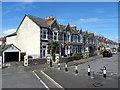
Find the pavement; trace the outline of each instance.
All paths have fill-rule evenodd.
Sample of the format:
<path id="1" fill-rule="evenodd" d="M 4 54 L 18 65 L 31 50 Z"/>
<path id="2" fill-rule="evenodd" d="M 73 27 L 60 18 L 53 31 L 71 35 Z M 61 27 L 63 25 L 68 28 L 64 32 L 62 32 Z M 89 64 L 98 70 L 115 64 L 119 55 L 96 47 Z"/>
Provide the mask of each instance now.
<path id="1" fill-rule="evenodd" d="M 25 67 L 24 70 L 29 71 L 35 71 L 44 70 L 53 69 L 58 67 L 57 63 L 53 63 L 52 66 L 54 67 L 50 67 L 50 65 L 46 63 L 41 65 L 36 65 Z M 76 63 L 81 64 L 95 60 L 99 59 L 97 58 L 102 58 L 102 57 L 100 54 L 99 56 L 95 56 L 85 59 L 76 60 L 69 62 L 68 63 L 68 67 L 71 66 L 72 66 Z M 61 67 L 64 68 L 65 67 L 65 63 L 61 63 Z M 21 66 L 20 65 L 20 67 L 21 67 Z"/>
<path id="2" fill-rule="evenodd" d="M 57 69 L 57 64 L 53 64 L 54 67 L 52 68 L 48 67 L 50 66 L 46 64 L 42 65 L 31 66 L 25 67 L 21 65 L 22 66 L 15 66 L 4 68 L 2 70 L 2 88 L 40 88 L 44 88 L 45 90 L 54 89 L 56 90 L 57 89 L 62 87 L 62 89 L 78 88 L 78 89 L 81 88 L 118 88 L 118 77 L 120 76 L 118 73 L 118 55 L 113 55 L 113 57 L 107 57 L 103 58 L 102 56 L 97 56 L 91 57 L 87 59 L 83 59 L 71 62 L 68 63 L 68 72 L 65 72 L 64 65 L 66 64 L 62 63 L 61 62 L 62 69 L 60 70 Z M 87 74 L 87 66 L 90 65 L 92 70 L 94 70 L 95 78 L 93 79 L 89 78 Z M 103 76 L 102 72 L 103 66 L 106 66 L 107 68 L 107 78 L 103 78 L 102 76 Z M 74 64 L 77 63 L 79 64 L 78 68 L 78 72 L 79 72 L 76 76 L 75 71 L 75 69 Z M 99 83 L 103 86 L 98 87 L 94 87 L 96 86 L 92 85 L 96 83 Z"/>

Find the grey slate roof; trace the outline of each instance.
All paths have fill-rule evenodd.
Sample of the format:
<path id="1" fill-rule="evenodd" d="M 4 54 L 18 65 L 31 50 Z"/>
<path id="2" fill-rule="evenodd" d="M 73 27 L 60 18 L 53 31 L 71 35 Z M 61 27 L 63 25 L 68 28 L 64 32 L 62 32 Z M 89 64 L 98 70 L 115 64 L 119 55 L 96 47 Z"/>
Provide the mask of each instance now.
<path id="1" fill-rule="evenodd" d="M 27 16 L 34 22 L 39 26 L 42 27 L 49 28 L 50 27 L 48 22 L 44 19 L 39 18 L 34 16 L 29 15 L 25 15 Z"/>

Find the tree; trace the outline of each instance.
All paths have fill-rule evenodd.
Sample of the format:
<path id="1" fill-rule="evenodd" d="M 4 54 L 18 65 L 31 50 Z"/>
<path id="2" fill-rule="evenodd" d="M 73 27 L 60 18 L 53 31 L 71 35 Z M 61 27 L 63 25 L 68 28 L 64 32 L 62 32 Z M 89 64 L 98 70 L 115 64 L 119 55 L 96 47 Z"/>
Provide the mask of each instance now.
<path id="1" fill-rule="evenodd" d="M 54 42 L 48 45 L 48 50 L 50 50 L 50 54 L 52 55 L 52 58 L 55 62 L 55 55 L 59 49 L 59 45 L 61 45 L 57 42 Z"/>

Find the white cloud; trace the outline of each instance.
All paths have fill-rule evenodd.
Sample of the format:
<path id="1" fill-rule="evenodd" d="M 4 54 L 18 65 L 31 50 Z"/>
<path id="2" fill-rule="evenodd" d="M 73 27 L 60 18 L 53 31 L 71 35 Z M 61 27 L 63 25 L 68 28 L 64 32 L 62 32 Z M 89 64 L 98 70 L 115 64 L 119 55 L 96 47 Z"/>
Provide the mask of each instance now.
<path id="1" fill-rule="evenodd" d="M 104 19 L 96 18 L 82 18 L 78 20 L 82 23 L 84 23 L 97 22 L 117 22 L 117 18 Z"/>
<path id="2" fill-rule="evenodd" d="M 97 22 L 102 20 L 103 19 L 95 18 L 82 18 L 81 17 L 80 22 L 88 23 L 89 22 Z"/>
<path id="3" fill-rule="evenodd" d="M 116 36 L 116 37 L 109 38 L 112 40 L 118 42 L 120 42 L 120 36 Z"/>
<path id="4" fill-rule="evenodd" d="M 13 33 L 17 30 L 15 29 L 10 29 L 3 31 L 4 36 L 5 35 L 8 35 Z"/>

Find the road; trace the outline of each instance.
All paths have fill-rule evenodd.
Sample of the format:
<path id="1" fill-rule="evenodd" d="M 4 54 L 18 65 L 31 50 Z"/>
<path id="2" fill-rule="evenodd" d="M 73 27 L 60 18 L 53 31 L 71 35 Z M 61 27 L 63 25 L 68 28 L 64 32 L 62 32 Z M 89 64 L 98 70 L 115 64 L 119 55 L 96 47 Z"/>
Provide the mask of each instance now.
<path id="1" fill-rule="evenodd" d="M 118 75 L 119 77 L 118 72 L 118 55 L 113 55 L 113 57 L 110 57 L 100 58 L 94 61 L 89 62 L 82 64 L 81 63 L 78 67 L 78 72 L 79 72 L 76 76 L 75 71 L 75 67 L 73 66 L 68 67 L 68 72 L 65 72 L 65 70 L 63 67 L 61 70 L 55 69 L 46 70 L 42 71 L 38 70 L 39 71 L 26 71 L 24 67 L 18 68 L 7 68 L 3 69 L 2 78 L 2 88 L 46 88 L 46 90 L 50 90 L 47 88 L 61 88 L 61 87 L 65 89 L 69 88 L 118 88 Z M 93 78 L 92 80 L 87 74 L 87 69 L 88 65 L 90 65 L 92 70 L 94 70 L 95 76 L 94 80 Z M 102 72 L 103 66 L 106 66 L 107 68 L 107 78 L 103 78 Z M 103 86 L 97 87 L 95 87 L 93 84 L 95 83 L 99 83 Z"/>

